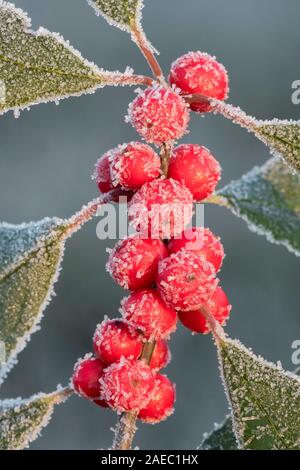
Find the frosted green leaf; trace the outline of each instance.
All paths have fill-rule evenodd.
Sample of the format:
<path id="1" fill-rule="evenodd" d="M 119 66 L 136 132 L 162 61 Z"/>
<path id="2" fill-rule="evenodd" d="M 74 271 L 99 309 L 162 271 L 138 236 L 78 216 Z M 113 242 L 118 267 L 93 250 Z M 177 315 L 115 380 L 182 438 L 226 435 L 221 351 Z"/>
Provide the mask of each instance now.
<path id="1" fill-rule="evenodd" d="M 43 312 L 53 293 L 53 285 L 57 278 L 64 248 L 64 240 L 66 228 L 66 222 L 55 218 L 47 218 L 38 222 L 19 225 L 13 225 L 4 223 L 0 224 L 0 340 L 4 343 L 6 356 L 4 366 L 1 370 L 0 377 L 5 376 L 13 364 L 16 356 L 24 347 L 30 336 L 38 327 Z"/>
<path id="2" fill-rule="evenodd" d="M 94 8 L 97 14 L 101 14 L 108 22 L 108 23 L 121 29 L 126 31 L 131 32 L 132 28 L 140 24 L 141 11 L 143 7 L 143 3 L 142 0 L 87 0 L 90 5 Z"/>
<path id="3" fill-rule="evenodd" d="M 25 448 L 40 435 L 41 430 L 48 425 L 54 410 L 54 406 L 65 401 L 71 392 L 67 389 L 62 389 L 50 394 L 39 394 L 25 400 L 19 399 L 3 400 L 0 404 L 0 450 L 21 450 Z"/>
<path id="4" fill-rule="evenodd" d="M 212 100 L 211 102 L 215 108 L 215 112 L 219 113 L 228 119 L 253 133 L 270 148 L 271 151 L 274 156 L 279 156 L 285 160 L 291 168 L 300 172 L 300 121 L 272 119 L 274 120 L 258 120 L 251 116 L 248 116 L 244 111 L 237 107 L 218 101 Z"/>
<path id="5" fill-rule="evenodd" d="M 214 430 L 210 433 L 205 435 L 203 440 L 199 448 L 201 450 L 237 450 L 238 448 L 235 436 L 232 429 L 232 421 L 230 417 L 226 417 L 226 418 L 220 425 L 216 425 Z"/>
<path id="6" fill-rule="evenodd" d="M 16 8 L 11 4 L 0 0 L 0 115 L 12 109 L 18 114 L 19 110 L 41 102 L 56 101 L 71 96 L 78 96 L 84 93 L 90 93 L 106 85 L 112 85 L 120 83 L 127 78 L 130 73 L 124 74 L 104 71 L 82 57 L 80 53 L 76 50 L 57 33 L 52 33 L 43 28 L 39 28 L 37 32 L 31 31 L 31 21 L 22 10 Z"/>
<path id="7" fill-rule="evenodd" d="M 255 133 L 258 138 L 268 145 L 274 155 L 282 156 L 292 168 L 300 172 L 300 121 L 281 121 L 276 119 L 272 121 L 259 121 L 256 126 Z"/>
<path id="8" fill-rule="evenodd" d="M 229 403 L 232 409 L 233 428 L 240 447 L 244 449 L 271 450 L 300 450 L 300 379 L 295 375 L 284 371 L 279 367 L 256 356 L 238 341 L 225 338 L 218 342 L 218 348 L 220 365 L 224 386 L 226 390 Z"/>
<path id="9" fill-rule="evenodd" d="M 240 179 L 232 182 L 217 193 L 225 199 L 227 204 L 232 211 L 247 221 L 250 228 L 257 232 L 266 236 L 271 242 L 282 244 L 295 254 L 300 256 L 300 177 L 298 173 L 294 172 L 279 158 L 274 157 L 261 167 L 256 167 Z"/>

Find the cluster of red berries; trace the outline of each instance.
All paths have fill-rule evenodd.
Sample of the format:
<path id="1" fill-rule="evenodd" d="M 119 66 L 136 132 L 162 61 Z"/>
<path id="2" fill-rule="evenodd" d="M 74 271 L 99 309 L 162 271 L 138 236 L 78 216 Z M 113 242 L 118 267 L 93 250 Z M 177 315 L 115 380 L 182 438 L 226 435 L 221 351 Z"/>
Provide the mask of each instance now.
<path id="1" fill-rule="evenodd" d="M 175 399 L 175 387 L 167 377 L 157 372 L 168 364 L 170 356 L 167 340 L 176 328 L 177 317 L 191 331 L 205 334 L 211 330 L 200 308 L 205 306 L 220 324 L 224 324 L 229 316 L 231 307 L 225 293 L 218 285 L 217 273 L 220 269 L 224 258 L 224 251 L 220 240 L 207 228 L 186 228 L 192 218 L 194 201 L 202 201 L 213 194 L 221 174 L 220 165 L 207 148 L 192 144 L 182 144 L 172 150 L 166 174 L 162 174 L 161 158 L 148 144 L 162 146 L 180 138 L 185 134 L 189 120 L 190 109 L 199 112 L 211 111 L 211 105 L 196 102 L 187 105 L 184 96 L 194 94 L 224 100 L 228 93 L 228 79 L 226 71 L 212 56 L 195 51 L 178 59 L 172 66 L 169 78 L 171 87 L 158 83 L 139 93 L 129 107 L 128 119 L 147 143 L 135 142 L 121 145 L 105 154 L 96 164 L 95 176 L 100 192 L 105 193 L 117 188 L 130 192 L 130 220 L 138 233 L 118 242 L 110 254 L 107 268 L 114 280 L 123 288 L 131 291 L 130 295 L 121 302 L 122 319 L 105 320 L 96 330 L 94 337 L 94 357 L 89 356 L 80 361 L 75 367 L 73 378 L 74 389 L 81 395 L 101 406 L 112 408 L 118 412 L 135 411 L 140 419 L 153 423 L 163 420 L 172 412 Z M 149 344 L 154 348 L 146 361 L 143 353 Z"/>

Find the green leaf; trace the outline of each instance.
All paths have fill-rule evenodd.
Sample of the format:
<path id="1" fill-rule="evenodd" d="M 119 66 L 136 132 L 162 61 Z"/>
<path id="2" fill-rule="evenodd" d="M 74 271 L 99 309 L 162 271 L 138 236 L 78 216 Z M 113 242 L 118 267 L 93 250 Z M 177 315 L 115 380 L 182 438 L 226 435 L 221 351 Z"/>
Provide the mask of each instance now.
<path id="1" fill-rule="evenodd" d="M 237 450 L 238 448 L 235 436 L 232 429 L 232 421 L 230 416 L 227 416 L 223 422 L 220 425 L 216 426 L 214 430 L 210 433 L 204 436 L 204 438 L 199 448 L 201 450 Z"/>
<path id="2" fill-rule="evenodd" d="M 106 85 L 112 85 L 122 83 L 130 75 L 104 71 L 81 57 L 80 53 L 69 45 L 62 37 L 55 33 L 51 33 L 42 27 L 36 33 L 30 29 L 31 25 L 30 20 L 22 10 L 16 8 L 11 4 L 0 0 L 0 115 L 12 109 L 17 115 L 19 111 L 31 105 L 49 101 L 57 102 L 63 98 L 92 92 Z"/>
<path id="3" fill-rule="evenodd" d="M 300 171 L 300 121 L 272 119 L 274 120 L 258 120 L 251 116 L 248 116 L 244 111 L 239 108 L 226 103 L 214 100 L 211 100 L 212 105 L 214 106 L 215 112 L 221 114 L 228 119 L 253 133 L 270 148 L 271 151 L 274 156 L 283 158 L 287 162 L 289 166 L 295 170 Z"/>
<path id="4" fill-rule="evenodd" d="M 38 327 L 44 310 L 53 295 L 53 286 L 58 276 L 64 248 L 65 234 L 68 222 L 54 218 L 47 218 L 38 222 L 19 225 L 13 225 L 4 223 L 0 224 L 0 339 L 5 345 L 6 358 L 4 366 L 1 370 L 0 377 L 4 377 L 14 363 L 16 355 L 24 348 L 31 335 Z"/>
<path id="5" fill-rule="evenodd" d="M 64 402 L 71 393 L 68 389 L 62 389 L 50 394 L 39 394 L 25 400 L 18 399 L 14 400 L 5 400 L 0 403 L 0 450 L 20 450 L 25 448 L 40 435 L 41 430 L 48 425 L 54 410 L 54 405 Z"/>
<path id="6" fill-rule="evenodd" d="M 281 121 L 276 119 L 272 121 L 258 121 L 255 128 L 255 133 L 257 137 L 270 147 L 271 150 L 274 155 L 283 157 L 290 166 L 300 172 L 300 121 L 286 121 L 288 120 Z"/>
<path id="7" fill-rule="evenodd" d="M 142 0 L 87 0 L 90 5 L 94 8 L 97 14 L 101 14 L 108 22 L 110 24 L 128 32 L 131 32 L 132 28 L 140 24 L 141 15 L 141 11 L 143 6 Z"/>
<path id="8" fill-rule="evenodd" d="M 225 338 L 217 341 L 221 371 L 228 399 L 232 409 L 232 415 L 234 432 L 241 448 L 246 449 L 269 450 L 300 450 L 300 379 L 295 375 L 284 371 L 280 368 L 256 356 L 238 341 Z"/>
<path id="9" fill-rule="evenodd" d="M 279 158 L 273 158 L 261 167 L 256 167 L 251 171 L 240 179 L 232 182 L 217 193 L 225 199 L 228 206 L 233 212 L 240 216 L 248 222 L 250 228 L 259 233 L 266 235 L 269 240 L 275 243 L 282 244 L 298 256 L 300 255 L 300 176 L 294 172 Z"/>

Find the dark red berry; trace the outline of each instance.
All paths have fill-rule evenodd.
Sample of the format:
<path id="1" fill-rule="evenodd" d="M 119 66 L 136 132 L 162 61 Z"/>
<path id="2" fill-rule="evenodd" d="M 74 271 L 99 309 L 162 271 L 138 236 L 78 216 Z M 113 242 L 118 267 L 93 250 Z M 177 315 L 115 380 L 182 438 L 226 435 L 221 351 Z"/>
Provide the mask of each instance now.
<path id="1" fill-rule="evenodd" d="M 210 300 L 206 304 L 206 305 L 216 320 L 222 325 L 224 325 L 229 317 L 231 309 L 231 306 L 227 297 L 225 293 L 222 288 L 218 286 Z M 178 312 L 178 316 L 183 325 L 192 331 L 198 333 L 206 334 L 210 332 L 210 329 L 206 321 L 205 317 L 201 314 L 199 310 L 192 311 Z"/>
<path id="2" fill-rule="evenodd" d="M 95 167 L 95 171 L 93 176 L 97 182 L 98 188 L 101 193 L 106 193 L 110 191 L 116 187 L 113 184 L 110 171 L 111 161 L 112 156 L 110 151 L 106 152 L 97 162 Z"/>
<path id="3" fill-rule="evenodd" d="M 106 369 L 101 381 L 102 391 L 103 389 L 102 397 L 109 405 L 112 408 L 120 412 L 138 410 L 146 406 L 149 401 L 152 397 L 155 385 L 155 375 L 149 366 L 143 361 L 133 361 L 123 358 L 121 360 L 111 365 Z"/>
<path id="4" fill-rule="evenodd" d="M 198 308 L 212 296 L 218 282 L 215 276 L 215 271 L 213 265 L 192 252 L 180 251 L 171 255 L 160 262 L 158 266 L 157 283 L 158 289 L 164 300 L 176 310 L 185 311 L 194 310 Z"/>
<path id="5" fill-rule="evenodd" d="M 224 250 L 219 238 L 211 232 L 208 228 L 198 227 L 189 227 L 183 232 L 179 238 L 174 238 L 169 241 L 168 246 L 169 253 L 175 253 L 182 250 L 194 252 L 193 253 L 206 259 L 209 263 L 213 264 L 216 272 L 218 272 L 222 264 L 224 257 Z"/>
<path id="6" fill-rule="evenodd" d="M 155 380 L 155 386 L 153 396 L 145 408 L 141 409 L 138 415 L 138 418 L 147 423 L 154 424 L 163 421 L 173 413 L 174 405 L 176 396 L 175 389 L 175 385 L 165 376 L 157 373 Z"/>
<path id="7" fill-rule="evenodd" d="M 72 378 L 72 381 L 75 392 L 84 397 L 92 400 L 100 398 L 101 392 L 100 380 L 103 375 L 106 365 L 98 358 L 89 357 L 79 361 L 75 366 L 74 371 Z"/>
<path id="8" fill-rule="evenodd" d="M 117 319 L 103 321 L 101 325 L 98 326 L 95 332 L 93 341 L 94 343 L 94 350 L 97 356 L 105 363 L 109 364 L 118 361 L 122 356 L 133 359 L 138 359 L 142 351 L 142 342 L 139 334 L 123 320 Z"/>
<path id="9" fill-rule="evenodd" d="M 170 361 L 171 357 L 171 354 L 168 345 L 167 341 L 162 339 L 160 339 L 156 341 L 155 347 L 151 358 L 150 365 L 151 369 L 158 371 L 167 366 Z"/>
<path id="10" fill-rule="evenodd" d="M 147 339 L 156 339 L 167 338 L 171 333 L 175 331 L 177 318 L 175 311 L 165 303 L 156 290 L 152 289 L 144 289 L 132 293 L 122 301 L 122 313 L 127 322 L 135 328 L 140 330 Z"/>
<path id="11" fill-rule="evenodd" d="M 203 52 L 197 51 L 188 53 L 179 58 L 172 64 L 169 79 L 170 83 L 180 89 L 185 94 L 199 94 L 209 98 L 213 98 L 222 101 L 227 99 L 229 91 L 229 83 L 227 71 L 223 65 L 216 61 L 215 57 Z M 204 112 L 211 111 L 212 107 L 209 103 L 200 103 L 194 102 L 189 105 L 193 111 Z"/>
<path id="12" fill-rule="evenodd" d="M 181 233 L 191 220 L 193 213 L 193 196 L 189 190 L 181 183 L 173 179 L 165 179 L 161 178 L 146 184 L 134 195 L 129 204 L 129 219 L 133 226 L 137 230 L 144 236 L 148 236 L 152 238 L 169 238 L 177 234 Z"/>
<path id="13" fill-rule="evenodd" d="M 186 131 L 189 120 L 189 110 L 184 100 L 175 92 L 168 88 L 159 85 L 155 85 L 142 91 L 130 105 L 129 107 L 127 120 L 133 125 L 137 131 L 147 142 L 159 145 L 169 141 L 181 138 Z"/>
<path id="14" fill-rule="evenodd" d="M 209 197 L 215 190 L 221 176 L 221 168 L 218 162 L 206 147 L 193 144 L 183 144 L 175 148 L 170 159 L 168 174 L 169 177 L 181 182 L 191 191 L 195 200 L 200 201 Z"/>
<path id="15" fill-rule="evenodd" d="M 154 284 L 159 260 L 169 255 L 167 249 L 162 241 L 157 239 L 143 239 L 138 236 L 133 236 L 119 242 L 111 252 L 107 265 L 107 269 L 120 286 L 126 289 L 133 290 L 149 287 Z"/>

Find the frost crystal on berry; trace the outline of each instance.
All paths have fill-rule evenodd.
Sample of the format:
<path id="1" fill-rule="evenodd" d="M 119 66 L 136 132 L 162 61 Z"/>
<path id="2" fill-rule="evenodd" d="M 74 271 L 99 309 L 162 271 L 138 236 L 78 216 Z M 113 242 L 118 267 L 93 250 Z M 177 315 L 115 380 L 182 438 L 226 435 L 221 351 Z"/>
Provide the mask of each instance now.
<path id="1" fill-rule="evenodd" d="M 166 179 L 162 178 L 146 184 L 134 195 L 129 204 L 129 219 L 135 229 L 139 231 L 144 236 L 148 236 L 152 238 L 169 238 L 182 232 L 192 219 L 193 211 L 193 194 L 181 183 L 172 179 Z"/>
<path id="2" fill-rule="evenodd" d="M 203 303 L 207 302 L 212 295 L 218 283 L 213 265 L 201 257 L 192 252 L 180 251 L 171 255 L 160 262 L 158 266 L 157 282 L 158 290 L 166 302 L 171 305 L 174 309 L 184 311 L 195 310 L 200 307 Z"/>
<path id="3" fill-rule="evenodd" d="M 166 419 L 173 413 L 175 400 L 176 399 L 175 386 L 166 376 L 157 373 L 155 380 L 155 387 L 152 399 L 149 402 L 146 407 L 142 409 L 139 413 L 138 418 L 147 423 L 154 424 L 162 421 Z"/>
<path id="4" fill-rule="evenodd" d="M 155 384 L 155 375 L 149 366 L 143 361 L 132 361 L 122 358 L 121 360 L 113 364 L 106 369 L 104 374 L 100 381 L 102 388 L 102 397 L 111 407 L 119 412 L 131 411 L 138 410 L 146 406 L 153 395 Z"/>
<path id="5" fill-rule="evenodd" d="M 159 146 L 163 143 L 181 138 L 185 134 L 189 120 L 189 110 L 184 100 L 174 91 L 157 84 L 140 92 L 134 101 L 130 104 L 126 120 L 132 124 L 140 135 L 149 143 L 153 143 Z"/>
<path id="6" fill-rule="evenodd" d="M 156 290 L 152 289 L 144 289 L 133 293 L 122 301 L 122 314 L 129 324 L 141 331 L 147 339 L 156 339 L 167 338 L 171 333 L 175 331 L 177 318 L 175 311 L 165 303 Z"/>

